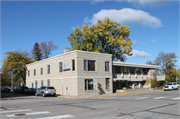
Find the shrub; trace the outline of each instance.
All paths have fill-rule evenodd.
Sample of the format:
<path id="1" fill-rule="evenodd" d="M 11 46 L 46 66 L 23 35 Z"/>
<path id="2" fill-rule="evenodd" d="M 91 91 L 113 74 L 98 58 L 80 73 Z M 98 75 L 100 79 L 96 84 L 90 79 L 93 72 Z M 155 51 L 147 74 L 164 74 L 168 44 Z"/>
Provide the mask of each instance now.
<path id="1" fill-rule="evenodd" d="M 157 83 L 156 72 L 153 74 L 153 79 L 151 81 L 151 88 L 156 88 L 157 87 Z"/>

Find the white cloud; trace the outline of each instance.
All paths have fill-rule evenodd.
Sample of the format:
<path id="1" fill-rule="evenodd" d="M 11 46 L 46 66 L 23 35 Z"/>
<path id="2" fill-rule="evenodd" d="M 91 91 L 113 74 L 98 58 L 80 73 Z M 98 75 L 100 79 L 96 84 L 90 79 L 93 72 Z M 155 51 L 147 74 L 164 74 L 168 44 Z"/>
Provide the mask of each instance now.
<path id="1" fill-rule="evenodd" d="M 92 20 L 91 18 L 90 20 L 87 16 L 84 20 L 85 21 L 92 24 L 96 24 L 98 20 L 99 19 L 103 20 L 105 17 L 109 17 L 111 20 L 116 21 L 122 24 L 122 25 L 129 24 L 141 24 L 145 26 L 149 26 L 155 28 L 160 27 L 162 26 L 161 21 L 157 18 L 153 16 L 152 16 L 148 13 L 141 10 L 136 10 L 129 8 L 124 8 L 119 10 L 113 9 L 108 10 L 104 9 L 102 10 L 97 13 L 93 14 Z"/>
<path id="2" fill-rule="evenodd" d="M 153 39 L 150 41 L 154 42 L 158 42 L 156 40 Z"/>
<path id="3" fill-rule="evenodd" d="M 71 27 L 72 30 L 76 29 L 74 28 L 76 27 Z"/>
<path id="4" fill-rule="evenodd" d="M 127 56 L 127 58 L 139 58 L 152 56 L 150 54 L 145 52 L 146 51 L 141 51 L 133 49 L 132 51 L 133 55 L 131 56 Z"/>
<path id="5" fill-rule="evenodd" d="M 137 41 L 138 40 L 133 40 L 133 44 L 135 44 Z"/>
<path id="6" fill-rule="evenodd" d="M 142 6 L 151 6 L 151 7 L 160 5 L 164 5 L 165 1 L 166 0 L 126 0 L 130 3 L 137 3 L 141 5 Z"/>

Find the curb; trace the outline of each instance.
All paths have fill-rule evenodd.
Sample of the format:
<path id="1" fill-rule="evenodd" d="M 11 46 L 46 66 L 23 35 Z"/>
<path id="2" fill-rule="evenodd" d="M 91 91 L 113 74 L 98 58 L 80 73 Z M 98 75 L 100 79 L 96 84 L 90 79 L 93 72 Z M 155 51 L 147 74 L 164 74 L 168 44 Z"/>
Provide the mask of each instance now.
<path id="1" fill-rule="evenodd" d="M 163 90 L 148 90 L 150 91 L 145 91 L 131 92 L 127 92 L 117 93 L 109 95 L 99 95 L 95 96 L 83 97 L 76 97 L 62 96 L 58 96 L 58 98 L 64 98 L 77 99 L 81 99 L 94 98 L 107 97 L 111 97 L 125 95 L 129 95 L 142 94 L 150 93 L 163 92 Z"/>

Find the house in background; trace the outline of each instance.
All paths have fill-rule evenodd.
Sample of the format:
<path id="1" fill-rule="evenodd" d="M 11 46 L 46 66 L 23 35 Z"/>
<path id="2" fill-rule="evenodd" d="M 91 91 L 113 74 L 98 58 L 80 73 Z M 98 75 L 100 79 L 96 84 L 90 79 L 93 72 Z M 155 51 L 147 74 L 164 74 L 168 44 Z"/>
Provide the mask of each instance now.
<path id="1" fill-rule="evenodd" d="M 113 93 L 113 89 L 117 90 L 123 87 L 129 87 L 133 88 L 138 87 L 145 88 L 144 84 L 146 81 L 146 77 L 152 78 L 149 74 L 151 70 L 155 70 L 161 67 L 153 65 L 137 64 L 120 62 L 116 62 L 112 61 L 112 54 L 100 53 L 91 52 L 85 51 L 79 51 L 77 50 L 73 51 L 69 51 L 69 52 L 65 50 L 63 54 L 59 55 L 39 61 L 37 61 L 27 65 L 26 86 L 31 87 L 38 88 L 42 86 L 55 86 L 57 94 L 71 96 L 89 96 L 94 95 L 111 94 Z M 97 78 L 96 84 L 94 90 L 93 83 L 93 78 Z"/>

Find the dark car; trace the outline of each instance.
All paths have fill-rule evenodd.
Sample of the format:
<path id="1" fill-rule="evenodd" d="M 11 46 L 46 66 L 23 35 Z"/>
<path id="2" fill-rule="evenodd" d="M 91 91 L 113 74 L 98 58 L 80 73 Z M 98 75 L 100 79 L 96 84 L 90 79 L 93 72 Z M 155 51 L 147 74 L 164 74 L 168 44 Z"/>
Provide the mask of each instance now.
<path id="1" fill-rule="evenodd" d="M 37 89 L 33 88 L 29 88 L 25 91 L 25 95 L 29 95 L 27 94 L 31 95 L 35 95 L 35 93 Z"/>
<path id="2" fill-rule="evenodd" d="M 56 95 L 56 89 L 52 86 L 44 86 L 40 87 L 40 88 L 36 90 L 36 95 L 35 93 L 36 96 L 41 95 L 44 97 L 48 95 L 51 95 L 55 97 Z"/>
<path id="3" fill-rule="evenodd" d="M 25 92 L 28 88 L 29 87 L 20 86 L 18 87 L 14 90 L 15 95 L 17 93 L 21 94 L 24 94 Z"/>
<path id="4" fill-rule="evenodd" d="M 10 89 L 7 87 L 3 87 L 2 89 L 1 87 L 1 92 L 10 92 Z"/>

